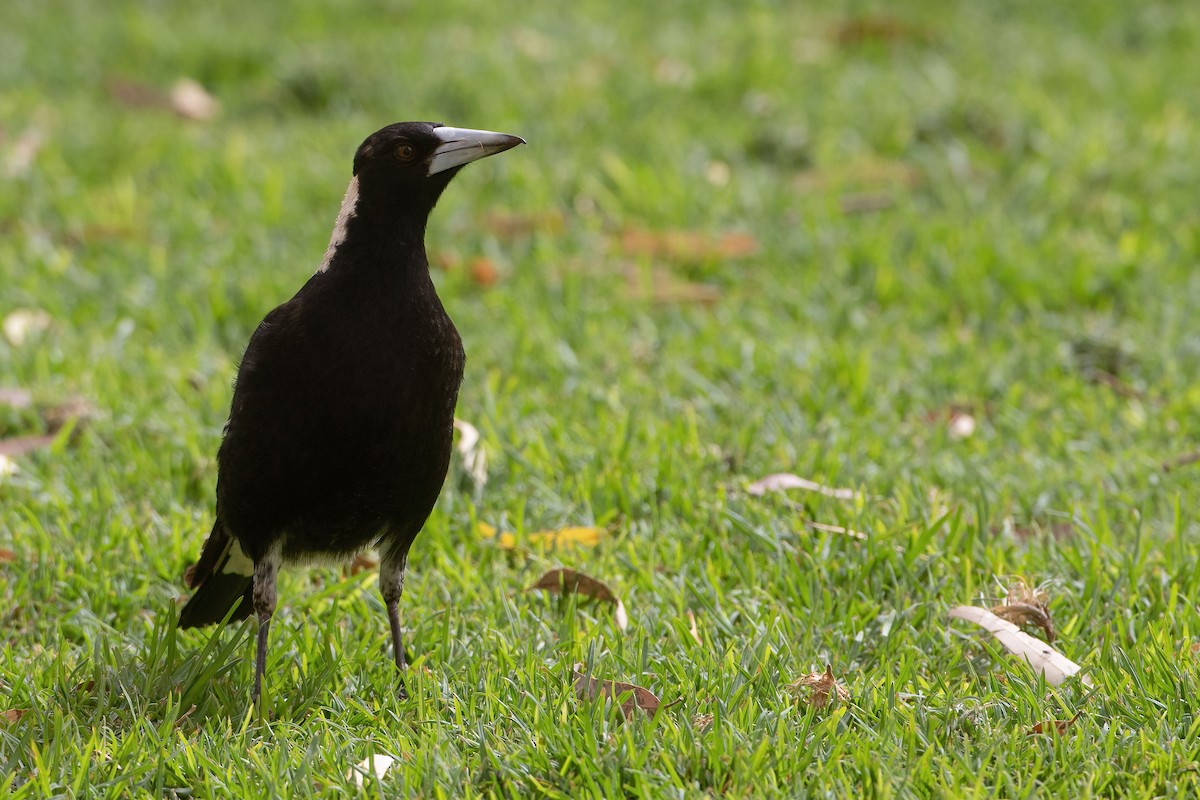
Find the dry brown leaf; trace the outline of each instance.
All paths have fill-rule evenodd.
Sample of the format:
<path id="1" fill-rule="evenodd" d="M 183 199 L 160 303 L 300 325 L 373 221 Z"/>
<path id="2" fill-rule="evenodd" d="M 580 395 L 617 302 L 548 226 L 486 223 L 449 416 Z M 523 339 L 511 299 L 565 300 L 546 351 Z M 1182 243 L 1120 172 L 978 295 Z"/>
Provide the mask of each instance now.
<path id="1" fill-rule="evenodd" d="M 523 539 L 530 544 L 541 546 L 550 549 L 580 545 L 591 546 L 598 544 L 604 532 L 601 528 L 586 526 L 578 526 L 552 530 L 547 530 L 527 534 Z M 494 526 L 480 522 L 477 527 L 481 536 L 488 539 L 493 539 L 501 549 L 509 550 L 516 549 L 518 542 L 516 535 L 509 532 L 498 532 Z"/>
<path id="2" fill-rule="evenodd" d="M 647 278 L 636 264 L 628 264 L 625 270 L 627 296 L 635 300 L 649 301 L 659 304 L 694 303 L 706 306 L 714 305 L 721 297 L 720 290 L 715 286 L 689 281 L 678 277 L 660 265 L 652 265 Z"/>
<path id="3" fill-rule="evenodd" d="M 456 418 L 453 423 L 455 428 L 460 433 L 456 448 L 462 459 L 464 468 L 472 478 L 476 486 L 481 488 L 486 484 L 488 476 L 487 467 L 487 454 L 481 443 L 481 435 L 477 428 L 470 423 Z"/>
<path id="4" fill-rule="evenodd" d="M 561 233 L 566 227 L 564 215 L 557 211 L 541 212 L 517 213 L 493 212 L 483 217 L 483 226 L 497 237 L 510 239 L 538 232 Z"/>
<path id="5" fill-rule="evenodd" d="M 832 672 L 831 666 L 827 664 L 824 673 L 811 673 L 800 678 L 787 686 L 788 691 L 797 696 L 805 689 L 811 690 L 807 700 L 815 709 L 822 709 L 832 700 L 839 702 L 848 701 L 850 697 L 849 692 L 837 682 Z"/>
<path id="6" fill-rule="evenodd" d="M 0 713 L 0 718 L 3 718 L 7 723 L 11 724 L 15 723 L 28 713 L 28 709 L 8 709 Z"/>
<path id="7" fill-rule="evenodd" d="M 640 709 L 652 719 L 659 710 L 660 700 L 649 690 L 632 684 L 614 681 L 599 680 L 583 673 L 584 664 L 576 664 L 573 673 L 574 684 L 577 697 L 582 700 L 593 700 L 603 697 L 615 701 L 620 700 L 622 712 L 627 720 L 632 718 L 636 710 Z"/>
<path id="8" fill-rule="evenodd" d="M 702 730 L 710 726 L 713 722 L 715 718 L 714 713 L 698 713 L 692 717 L 691 722 L 694 728 Z"/>
<path id="9" fill-rule="evenodd" d="M 994 635 L 1009 652 L 1022 658 L 1037 672 L 1043 674 L 1050 685 L 1059 686 L 1080 671 L 1081 667 L 1050 645 L 1020 630 L 1015 624 L 996 615 L 987 609 L 973 606 L 956 606 L 949 611 L 950 617 L 975 623 Z M 1081 680 L 1089 687 L 1093 684 L 1085 675 Z"/>
<path id="10" fill-rule="evenodd" d="M 347 771 L 346 780 L 353 780 L 357 788 L 363 788 L 368 775 L 374 776 L 377 781 L 381 781 L 395 761 L 393 757 L 385 755 L 372 755 Z"/>
<path id="11" fill-rule="evenodd" d="M 698 632 L 697 624 L 695 615 L 692 610 L 688 609 L 686 613 L 689 623 L 689 632 L 697 644 L 704 645 Z"/>
<path id="12" fill-rule="evenodd" d="M 1072 718 L 1065 720 L 1055 720 L 1039 722 L 1033 726 L 1027 734 L 1027 736 L 1056 733 L 1060 735 L 1065 734 L 1068 729 L 1081 718 L 1083 712 L 1079 710 Z"/>
<path id="13" fill-rule="evenodd" d="M 860 192 L 843 195 L 840 201 L 841 210 L 844 215 L 851 215 L 872 213 L 885 210 L 894 206 L 894 199 L 888 194 L 876 192 Z"/>
<path id="14" fill-rule="evenodd" d="M 807 479 L 801 478 L 791 473 L 779 473 L 769 475 L 750 484 L 747 488 L 747 492 L 754 496 L 762 496 L 771 491 L 782 491 L 790 489 L 800 489 L 816 492 L 829 497 L 842 500 L 859 500 L 862 496 L 857 492 L 848 488 L 836 488 L 828 487 Z"/>
<path id="15" fill-rule="evenodd" d="M 345 566 L 344 572 L 351 576 L 357 575 L 365 571 L 375 570 L 379 564 L 378 558 L 372 553 L 361 552 L 356 554 L 352 560 Z"/>
<path id="16" fill-rule="evenodd" d="M 215 117 L 219 109 L 218 101 L 198 82 L 189 78 L 181 78 L 172 88 L 169 94 L 169 106 L 178 115 L 186 119 L 203 122 L 210 120 Z"/>
<path id="17" fill-rule="evenodd" d="M 16 560 L 16 554 L 13 550 L 6 548 L 0 548 L 0 564 L 9 563 L 14 563 Z"/>
<path id="18" fill-rule="evenodd" d="M 732 232 L 716 236 L 701 232 L 680 230 L 654 231 L 629 227 L 620 233 L 620 249 L 628 255 L 658 258 L 678 262 L 691 263 L 712 260 L 733 260 L 745 258 L 756 254 L 760 248 L 757 241 L 750 233 Z"/>
<path id="19" fill-rule="evenodd" d="M 1046 592 L 1027 583 L 1022 578 L 1017 578 L 1013 585 L 1009 587 L 1003 602 L 992 607 L 991 611 L 1001 618 L 1019 625 L 1034 625 L 1041 628 L 1046 633 L 1046 642 L 1053 642 L 1056 636 L 1048 606 L 1049 597 Z"/>
<path id="20" fill-rule="evenodd" d="M 542 590 L 552 593 L 565 594 L 574 593 L 600 601 L 612 603 L 615 607 L 614 618 L 618 628 L 623 631 L 628 628 L 628 618 L 623 602 L 607 585 L 596 579 L 575 570 L 567 568 L 557 568 L 547 572 L 535 583 L 527 588 L 526 591 Z"/>
<path id="21" fill-rule="evenodd" d="M 479 257 L 471 261 L 469 271 L 472 278 L 477 284 L 486 287 L 494 286 L 498 282 L 500 275 L 499 269 L 494 261 L 485 257 Z"/>

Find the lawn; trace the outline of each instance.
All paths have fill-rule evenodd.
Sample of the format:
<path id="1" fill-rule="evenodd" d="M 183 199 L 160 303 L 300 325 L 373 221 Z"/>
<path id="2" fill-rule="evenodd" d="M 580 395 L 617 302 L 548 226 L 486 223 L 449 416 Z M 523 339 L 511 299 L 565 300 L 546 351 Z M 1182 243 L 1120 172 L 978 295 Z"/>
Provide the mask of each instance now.
<path id="1" fill-rule="evenodd" d="M 1199 793 L 1200 465 L 1187 457 L 1200 449 L 1200 4 L 1182 2 L 666 3 L 293 3 L 117 4 L 8 0 L 0 37 L 0 446 L 0 482 L 0 784 L 10 797 L 377 797 L 1178 796 Z M 530 145 L 468 167 L 446 191 L 427 232 L 436 283 L 469 353 L 458 416 L 479 430 L 487 474 L 457 455 L 438 505 L 414 547 L 401 611 L 412 664 L 401 701 L 374 570 L 321 567 L 283 575 L 262 712 L 249 705 L 253 627 L 176 632 L 184 573 L 212 524 L 215 459 L 240 351 L 263 314 L 292 295 L 320 263 L 359 141 L 380 126 L 408 118 L 521 134 Z M 1044 590 L 1059 649 L 1084 671 L 1056 687 L 978 628 L 947 616 L 953 605 L 994 606 L 1022 581 Z M 581 570 L 622 598 L 630 624 L 621 631 L 611 604 L 524 590 L 555 566 Z M 662 702 L 656 715 L 576 693 L 574 665 L 594 677 L 644 686 Z M 220 105 L 209 119 L 184 119 L 166 95 L 180 77 L 197 81 Z M 782 472 L 850 492 L 750 492 L 754 480 Z M 795 683 L 827 668 L 849 697 L 826 702 Z M 351 769 L 376 755 L 395 762 L 358 788 Z M 594 527 L 581 543 L 539 532 Z"/>

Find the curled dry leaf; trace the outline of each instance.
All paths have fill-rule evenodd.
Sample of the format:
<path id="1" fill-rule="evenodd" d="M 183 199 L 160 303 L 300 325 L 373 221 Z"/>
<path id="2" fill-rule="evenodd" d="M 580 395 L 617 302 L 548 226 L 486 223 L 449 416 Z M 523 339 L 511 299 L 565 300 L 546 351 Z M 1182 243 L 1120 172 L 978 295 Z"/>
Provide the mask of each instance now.
<path id="1" fill-rule="evenodd" d="M 183 78 L 176 82 L 169 93 L 169 101 L 170 107 L 175 113 L 184 118 L 196 121 L 207 121 L 215 117 L 219 109 L 218 102 L 203 86 L 193 79 Z"/>
<path id="2" fill-rule="evenodd" d="M 632 684 L 608 680 L 600 680 L 584 674 L 584 664 L 576 664 L 573 671 L 574 684 L 577 697 L 582 700 L 594 700 L 601 697 L 620 702 L 621 709 L 626 719 L 632 719 L 635 710 L 640 709 L 652 719 L 659 710 L 660 700 L 649 690 Z"/>
<path id="3" fill-rule="evenodd" d="M 477 487 L 482 487 L 486 484 L 488 476 L 487 469 L 487 454 L 481 442 L 481 435 L 477 428 L 470 423 L 456 418 L 453 423 L 455 428 L 459 433 L 459 439 L 456 446 L 467 472 L 471 476 Z"/>
<path id="4" fill-rule="evenodd" d="M 347 771 L 346 776 L 347 781 L 353 779 L 356 787 L 360 788 L 364 787 L 367 775 L 373 775 L 377 780 L 381 781 L 394 762 L 395 758 L 385 755 L 372 755 Z"/>
<path id="5" fill-rule="evenodd" d="M 591 546 L 598 544 L 603 534 L 603 529 L 586 526 L 579 526 L 552 530 L 541 531 L 528 534 L 523 538 L 529 543 L 550 549 L 580 545 Z M 481 536 L 487 539 L 494 539 L 501 549 L 511 550 L 516 548 L 518 544 L 517 536 L 510 532 L 497 532 L 496 528 L 486 523 L 478 523 L 477 527 Z"/>
<path id="6" fill-rule="evenodd" d="M 999 617 L 1019 625 L 1035 625 L 1045 632 L 1047 642 L 1054 642 L 1056 635 L 1048 607 L 1049 598 L 1045 591 L 1031 586 L 1019 577 L 1014 584 L 1009 588 L 1003 603 L 992 607 L 991 611 Z"/>
<path id="7" fill-rule="evenodd" d="M 1009 652 L 1022 658 L 1036 671 L 1044 675 L 1048 683 L 1057 687 L 1081 670 L 1080 666 L 1046 643 L 1020 630 L 1015 624 L 996 615 L 987 609 L 971 606 L 956 606 L 949 611 L 951 617 L 975 623 L 994 635 Z M 1086 686 L 1091 687 L 1092 683 L 1086 676 L 1081 679 Z"/>
<path id="8" fill-rule="evenodd" d="M 542 590 L 563 595 L 570 593 L 574 593 L 600 601 L 612 603 L 615 607 L 614 618 L 618 628 L 622 631 L 628 628 L 628 619 L 624 604 L 608 586 L 596 579 L 569 568 L 557 568 L 549 571 L 525 591 Z"/>
<path id="9" fill-rule="evenodd" d="M 15 723 L 28 713 L 28 709 L 8 709 L 0 713 L 0 718 L 3 718 L 7 723 L 11 724 Z"/>
<path id="10" fill-rule="evenodd" d="M 784 491 L 790 489 L 800 489 L 819 493 L 826 496 L 842 500 L 857 500 L 862 498 L 861 494 L 849 488 L 832 488 L 789 473 L 778 473 L 769 475 L 750 484 L 747 488 L 747 492 L 754 496 L 762 496 L 771 491 Z"/>
<path id="11" fill-rule="evenodd" d="M 823 673 L 811 673 L 800 678 L 787 686 L 788 691 L 797 697 L 805 689 L 811 690 L 808 699 L 810 705 L 817 709 L 822 709 L 832 700 L 839 702 L 848 701 L 850 697 L 849 692 L 837 682 L 832 672 L 831 666 L 827 665 Z"/>
<path id="12" fill-rule="evenodd" d="M 1079 711 L 1071 718 L 1067 720 L 1056 720 L 1040 722 L 1034 725 L 1026 735 L 1029 736 L 1043 734 L 1065 734 L 1068 729 L 1081 718 L 1083 712 Z"/>

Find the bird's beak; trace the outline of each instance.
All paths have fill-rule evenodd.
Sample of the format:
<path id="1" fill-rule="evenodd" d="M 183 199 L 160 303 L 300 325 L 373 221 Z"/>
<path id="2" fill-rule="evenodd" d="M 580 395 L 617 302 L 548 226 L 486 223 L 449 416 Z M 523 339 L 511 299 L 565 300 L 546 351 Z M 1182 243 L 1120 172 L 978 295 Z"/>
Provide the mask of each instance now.
<path id="1" fill-rule="evenodd" d="M 525 142 L 522 138 L 507 134 L 488 131 L 448 127 L 433 128 L 433 133 L 441 142 L 429 158 L 427 175 L 432 175 L 512 148 Z"/>

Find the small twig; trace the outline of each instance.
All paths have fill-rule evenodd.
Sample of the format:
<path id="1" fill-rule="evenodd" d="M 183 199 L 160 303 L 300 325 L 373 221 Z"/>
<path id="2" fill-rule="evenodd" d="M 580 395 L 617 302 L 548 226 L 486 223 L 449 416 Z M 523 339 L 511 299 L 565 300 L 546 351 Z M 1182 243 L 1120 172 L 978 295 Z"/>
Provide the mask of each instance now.
<path id="1" fill-rule="evenodd" d="M 819 531 L 846 535 L 857 540 L 867 540 L 867 534 L 840 526 L 830 525 L 821 523 L 811 520 L 805 520 L 804 524 L 809 527 Z"/>

